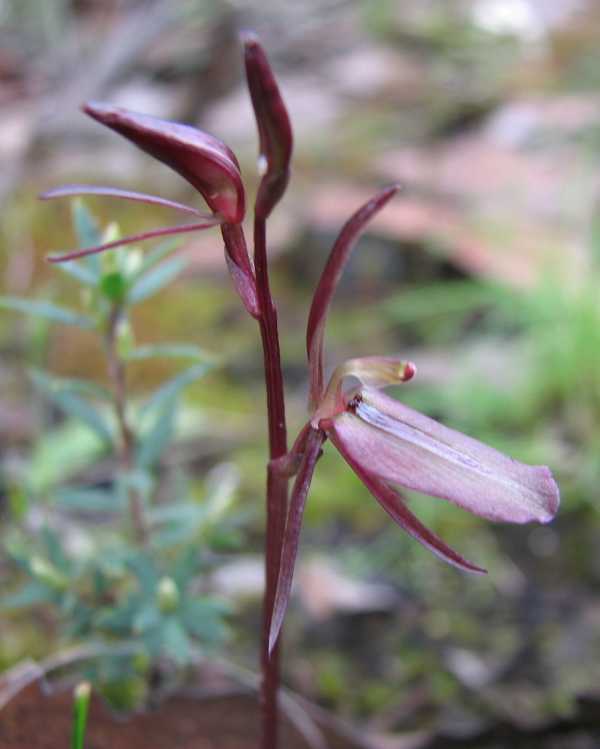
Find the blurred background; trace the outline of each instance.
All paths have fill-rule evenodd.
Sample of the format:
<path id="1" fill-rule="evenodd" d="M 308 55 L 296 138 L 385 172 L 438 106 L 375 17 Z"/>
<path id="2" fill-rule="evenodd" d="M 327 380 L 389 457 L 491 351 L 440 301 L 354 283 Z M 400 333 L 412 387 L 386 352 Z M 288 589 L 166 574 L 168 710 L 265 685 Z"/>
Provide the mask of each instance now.
<path id="1" fill-rule="evenodd" d="M 279 312 L 292 438 L 306 419 L 306 373 L 303 333 L 311 294 L 335 235 L 348 216 L 381 185 L 400 180 L 404 187 L 360 242 L 336 299 L 326 342 L 329 367 L 351 355 L 396 354 L 417 362 L 418 377 L 395 393 L 403 402 L 530 463 L 550 464 L 562 489 L 562 508 L 550 527 L 495 526 L 425 496 L 410 496 L 411 509 L 458 551 L 489 570 L 489 576 L 473 579 L 445 566 L 393 526 L 336 454 L 326 447 L 309 500 L 295 596 L 287 624 L 285 681 L 306 696 L 380 734 L 411 734 L 447 747 L 456 741 L 488 735 L 530 736 L 522 746 L 594 747 L 600 728 L 600 554 L 599 535 L 600 415 L 600 6 L 593 0 L 456 0 L 245 2 L 96 0 L 0 0 L 0 281 L 3 294 L 82 304 L 73 281 L 44 262 L 46 253 L 76 247 L 68 203 L 39 203 L 35 195 L 52 185 L 79 181 L 147 191 L 177 200 L 197 200 L 178 177 L 77 111 L 82 100 L 102 99 L 153 115 L 189 122 L 217 135 L 234 148 L 251 191 L 257 183 L 255 127 L 242 76 L 238 31 L 255 28 L 269 53 L 294 124 L 295 156 L 292 184 L 270 223 L 269 245 Z M 148 344 L 171 340 L 193 343 L 220 356 L 221 365 L 189 389 L 166 466 L 185 463 L 197 482 L 223 461 L 234 464 L 240 479 L 231 511 L 239 520 L 241 543 L 222 556 L 213 585 L 235 603 L 232 648 L 238 661 L 255 668 L 263 522 L 265 420 L 258 334 L 229 287 L 218 232 L 206 232 L 180 242 L 186 269 L 172 286 L 140 305 L 132 321 L 137 342 Z M 11 535 L 56 479 L 98 470 L 96 455 L 82 457 L 73 441 L 59 439 L 65 417 L 47 411 L 24 375 L 33 364 L 57 376 L 106 380 L 102 350 L 86 332 L 40 324 L 5 309 L 0 316 L 0 418 L 2 534 Z M 0 624 L 0 666 L 57 650 L 52 620 L 24 611 L 4 616 Z M 102 226 L 116 220 L 125 234 L 167 224 L 166 211 L 107 199 L 85 201 Z M 130 372 L 130 392 L 141 395 L 173 371 L 163 361 L 138 363 Z M 35 496 L 21 490 L 24 475 L 39 488 Z M 5 588 L 15 575 L 4 560 Z"/>

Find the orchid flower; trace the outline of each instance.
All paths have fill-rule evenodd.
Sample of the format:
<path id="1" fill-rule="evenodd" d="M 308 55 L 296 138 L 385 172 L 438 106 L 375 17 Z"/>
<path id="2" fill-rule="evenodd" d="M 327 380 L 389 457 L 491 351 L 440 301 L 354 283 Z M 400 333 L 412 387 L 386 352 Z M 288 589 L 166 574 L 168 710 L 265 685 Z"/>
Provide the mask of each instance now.
<path id="1" fill-rule="evenodd" d="M 279 664 L 276 646 L 290 595 L 304 509 L 315 468 L 328 439 L 388 514 L 406 532 L 451 565 L 470 572 L 486 572 L 451 549 L 411 513 L 397 486 L 445 499 L 490 520 L 515 522 L 550 521 L 557 509 L 560 495 L 548 467 L 524 465 L 403 405 L 381 392 L 388 386 L 408 382 L 416 373 L 415 365 L 392 355 L 350 359 L 336 367 L 327 383 L 325 379 L 324 335 L 329 308 L 347 260 L 363 229 L 397 192 L 397 185 L 386 188 L 361 207 L 343 227 L 333 247 L 314 295 L 307 325 L 310 417 L 289 452 L 287 443 L 284 389 L 276 308 L 270 289 L 266 223 L 284 194 L 289 180 L 293 141 L 289 116 L 267 57 L 255 34 L 243 35 L 246 78 L 258 129 L 260 181 L 254 205 L 253 264 L 249 256 L 242 227 L 245 211 L 245 192 L 237 158 L 223 142 L 188 125 L 165 121 L 106 104 L 87 103 L 84 112 L 178 173 L 198 191 L 210 209 L 208 215 L 191 206 L 153 195 L 116 188 L 77 184 L 60 187 L 41 195 L 46 199 L 80 195 L 107 196 L 161 206 L 195 217 L 191 223 L 158 228 L 93 247 L 49 257 L 52 262 L 70 260 L 150 238 L 197 231 L 219 226 L 224 240 L 226 262 L 235 287 L 245 307 L 259 325 L 263 350 L 269 434 L 269 461 L 267 475 L 266 575 L 261 651 L 262 749 L 277 747 L 277 699 Z M 295 476 L 288 509 L 288 481 Z"/>
<path id="2" fill-rule="evenodd" d="M 225 245 L 227 264 L 235 286 L 246 308 L 254 318 L 258 316 L 255 279 L 241 226 L 245 213 L 245 193 L 238 161 L 233 152 L 222 142 L 211 135 L 188 125 L 163 120 L 104 103 L 89 102 L 83 106 L 83 111 L 91 117 L 129 140 L 139 148 L 174 170 L 190 183 L 203 197 L 212 213 L 206 214 L 191 206 L 154 195 L 110 187 L 80 184 L 65 185 L 45 192 L 39 197 L 49 199 L 86 195 L 106 196 L 161 206 L 194 216 L 196 222 L 158 228 L 100 245 L 50 256 L 49 262 L 62 262 L 101 252 L 116 247 L 158 237 L 192 232 L 220 226 Z"/>
<path id="3" fill-rule="evenodd" d="M 368 357 L 349 360 L 335 369 L 326 388 L 324 384 L 324 333 L 328 310 L 345 264 L 356 241 L 370 219 L 385 206 L 399 188 L 393 186 L 382 191 L 358 210 L 345 225 L 335 243 L 316 290 L 308 319 L 307 340 L 310 380 L 310 405 L 312 416 L 293 447 L 287 463 L 297 469 L 286 525 L 276 593 L 271 620 L 270 648 L 276 644 L 289 600 L 304 508 L 313 474 L 324 442 L 329 439 L 346 462 L 393 520 L 411 536 L 449 564 L 468 572 L 485 573 L 484 569 L 463 558 L 423 525 L 408 508 L 402 496 L 394 487 L 399 486 L 446 500 L 489 520 L 522 523 L 533 521 L 545 523 L 551 520 L 558 509 L 559 491 L 550 471 L 546 466 L 528 466 L 511 459 L 496 450 L 424 416 L 381 392 L 385 387 L 406 382 L 416 374 L 415 365 L 395 357 Z"/>

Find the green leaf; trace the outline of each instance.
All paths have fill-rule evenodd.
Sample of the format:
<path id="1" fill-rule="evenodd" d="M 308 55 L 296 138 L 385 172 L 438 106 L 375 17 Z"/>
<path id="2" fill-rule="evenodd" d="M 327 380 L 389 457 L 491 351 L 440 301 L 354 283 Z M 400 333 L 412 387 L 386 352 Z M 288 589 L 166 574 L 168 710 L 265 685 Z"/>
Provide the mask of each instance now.
<path id="1" fill-rule="evenodd" d="M 61 544 L 61 540 L 57 532 L 46 525 L 42 528 L 41 535 L 41 539 L 46 549 L 50 562 L 56 567 L 58 571 L 64 574 L 69 574 L 71 570 L 71 564 L 64 552 Z"/>
<path id="2" fill-rule="evenodd" d="M 175 503 L 167 504 L 152 508 L 148 513 L 148 519 L 154 524 L 172 523 L 189 525 L 191 523 L 195 523 L 198 515 L 205 515 L 204 507 L 193 502 L 181 502 L 176 504 Z"/>
<path id="3" fill-rule="evenodd" d="M 214 360 L 215 357 L 209 354 L 199 347 L 193 344 L 183 344 L 173 343 L 171 344 L 155 344 L 139 346 L 131 351 L 126 358 L 129 361 L 143 360 L 160 357 L 167 358 L 187 358 L 199 360 Z"/>
<path id="4" fill-rule="evenodd" d="M 162 385 L 146 402 L 142 408 L 142 415 L 153 409 L 161 409 L 164 404 L 178 395 L 183 388 L 192 383 L 211 369 L 213 365 L 207 362 L 202 362 L 191 367 L 178 374 L 173 378 Z"/>
<path id="5" fill-rule="evenodd" d="M 142 552 L 138 552 L 132 554 L 128 560 L 127 564 L 138 580 L 142 593 L 147 597 L 153 596 L 156 589 L 159 577 L 154 563 L 152 559 L 149 555 Z"/>
<path id="6" fill-rule="evenodd" d="M 58 269 L 82 283 L 94 287 L 98 285 L 98 277 L 90 268 L 86 267 L 85 268 L 84 259 L 67 261 L 56 264 Z"/>
<path id="7" fill-rule="evenodd" d="M 174 580 L 180 589 L 184 589 L 189 582 L 199 569 L 200 565 L 200 556 L 197 548 L 193 546 L 187 546 L 178 556 L 175 561 L 171 570 L 171 576 Z"/>
<path id="8" fill-rule="evenodd" d="M 92 319 L 73 310 L 47 302 L 30 300 L 29 299 L 7 296 L 2 296 L 0 299 L 0 308 L 13 310 L 59 323 L 76 326 L 87 329 L 94 328 L 95 324 Z"/>
<path id="9" fill-rule="evenodd" d="M 149 468 L 157 462 L 165 448 L 173 436 L 176 410 L 176 395 L 174 395 L 165 401 L 152 426 L 139 440 L 136 452 L 136 464 L 142 468 Z"/>
<path id="10" fill-rule="evenodd" d="M 52 497 L 55 504 L 58 508 L 71 511 L 93 513 L 109 513 L 120 512 L 126 509 L 126 503 L 125 498 L 122 494 L 107 490 L 87 488 L 78 488 L 62 487 L 54 491 Z"/>
<path id="11" fill-rule="evenodd" d="M 82 248 L 91 247 L 100 244 L 102 240 L 102 235 L 97 222 L 85 204 L 81 199 L 75 199 L 72 203 L 72 218 L 79 245 Z"/>
<path id="12" fill-rule="evenodd" d="M 99 458 L 104 450 L 104 443 L 100 442 L 95 434 L 85 426 L 75 421 L 68 421 L 40 436 L 35 443 L 26 474 L 23 478 L 24 484 L 32 494 L 42 494 L 58 483 L 62 483 L 86 468 Z"/>
<path id="13" fill-rule="evenodd" d="M 33 581 L 26 584 L 18 590 L 0 598 L 0 609 L 4 610 L 25 608 L 39 604 L 46 604 L 55 600 L 55 593 L 49 587 L 38 581 Z"/>
<path id="14" fill-rule="evenodd" d="M 109 389 L 97 383 L 87 380 L 76 378 L 51 377 L 41 370 L 32 370 L 44 376 L 53 383 L 56 388 L 85 397 L 102 400 L 112 404 L 113 395 Z"/>
<path id="15" fill-rule="evenodd" d="M 212 597 L 204 597 L 200 598 L 189 598 L 184 601 L 182 618 L 186 628 L 192 634 L 202 640 L 205 644 L 218 642 L 223 639 L 227 631 L 224 617 L 231 612 L 231 608 L 222 600 Z"/>
<path id="16" fill-rule="evenodd" d="M 179 545 L 192 540 L 196 536 L 203 524 L 205 517 L 205 510 L 203 506 L 198 506 L 193 503 L 187 502 L 152 509 L 148 515 L 149 520 L 153 527 L 152 537 L 154 545 L 160 549 L 166 549 L 170 547 Z"/>
<path id="17" fill-rule="evenodd" d="M 149 603 L 139 610 L 133 619 L 132 626 L 136 633 L 144 633 L 160 624 L 161 617 L 160 612 L 153 603 Z"/>
<path id="18" fill-rule="evenodd" d="M 103 610 L 98 612 L 96 616 L 96 623 L 98 628 L 105 629 L 114 634 L 125 636 L 130 635 L 133 620 L 138 610 L 137 600 L 132 596 L 124 601 L 121 605 L 114 607 L 107 607 Z"/>
<path id="19" fill-rule="evenodd" d="M 181 238 L 170 238 L 158 244 L 150 251 L 145 254 L 139 267 L 133 277 L 134 282 L 140 278 L 179 247 L 181 244 Z"/>
<path id="20" fill-rule="evenodd" d="M 102 233 L 95 219 L 81 199 L 75 199 L 72 204 L 72 217 L 73 223 L 77 237 L 79 247 L 83 248 L 92 247 L 101 244 L 102 240 Z M 100 255 L 90 255 L 82 260 L 82 265 L 99 280 L 101 270 L 101 259 Z"/>
<path id="21" fill-rule="evenodd" d="M 63 383 L 59 379 L 53 378 L 38 370 L 32 370 L 30 374 L 31 379 L 36 388 L 49 398 L 53 402 L 66 414 L 71 417 L 79 420 L 91 429 L 104 443 L 111 445 L 113 441 L 111 431 L 100 413 L 88 402 L 71 390 Z"/>
<path id="22" fill-rule="evenodd" d="M 164 623 L 160 630 L 161 644 L 161 649 L 165 655 L 169 656 L 176 662 L 180 664 L 186 663 L 190 659 L 192 647 L 190 640 L 184 628 L 178 619 L 174 615 L 164 619 Z"/>
<path id="23" fill-rule="evenodd" d="M 134 283 L 129 292 L 128 297 L 129 304 L 136 304 L 156 293 L 162 289 L 172 281 L 175 277 L 179 275 L 186 265 L 186 261 L 182 258 L 177 257 L 162 263 L 142 276 Z"/>

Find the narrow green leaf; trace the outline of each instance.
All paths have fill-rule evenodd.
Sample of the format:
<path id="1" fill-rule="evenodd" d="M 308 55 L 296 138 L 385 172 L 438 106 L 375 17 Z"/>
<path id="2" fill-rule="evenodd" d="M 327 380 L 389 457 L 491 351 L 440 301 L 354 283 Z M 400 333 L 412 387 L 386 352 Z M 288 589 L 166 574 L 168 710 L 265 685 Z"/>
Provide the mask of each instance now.
<path id="1" fill-rule="evenodd" d="M 137 612 L 133 619 L 132 624 L 135 633 L 138 634 L 143 633 L 157 626 L 160 622 L 161 617 L 159 611 L 153 602 L 145 605 Z"/>
<path id="2" fill-rule="evenodd" d="M 79 488 L 61 487 L 52 493 L 52 500 L 58 508 L 70 511 L 94 513 L 109 513 L 120 512 L 127 508 L 125 498 L 122 494 L 107 490 L 87 488 Z"/>
<path id="3" fill-rule="evenodd" d="M 152 528 L 152 538 L 154 546 L 160 549 L 166 549 L 183 544 L 192 540 L 196 537 L 204 522 L 205 516 L 205 507 L 189 502 L 153 508 L 148 515 Z"/>
<path id="4" fill-rule="evenodd" d="M 46 525 L 42 528 L 41 535 L 41 539 L 46 549 L 49 560 L 57 569 L 61 573 L 68 575 L 71 570 L 71 564 L 64 552 L 58 532 Z"/>
<path id="5" fill-rule="evenodd" d="M 77 378 L 67 378 L 50 376 L 41 370 L 30 370 L 46 378 L 52 385 L 55 389 L 89 398 L 100 400 L 112 403 L 113 396 L 110 390 L 102 385 L 91 381 Z"/>
<path id="6" fill-rule="evenodd" d="M 224 618 L 231 613 L 231 607 L 224 601 L 215 597 L 203 597 L 201 598 L 187 598 L 183 603 L 182 619 L 188 632 L 201 639 L 204 645 L 221 641 L 226 634 L 227 630 Z"/>
<path id="7" fill-rule="evenodd" d="M 55 380 L 39 370 L 30 371 L 31 379 L 36 388 L 53 402 L 67 415 L 82 422 L 87 426 L 104 442 L 110 445 L 113 441 L 111 431 L 100 413 L 87 401 L 61 384 L 60 380 Z"/>
<path id="8" fill-rule="evenodd" d="M 183 388 L 197 380 L 213 367 L 207 362 L 202 362 L 191 367 L 178 374 L 173 378 L 162 385 L 146 402 L 142 408 L 142 415 L 147 413 L 150 409 L 161 409 L 164 403 L 177 396 Z"/>
<path id="9" fill-rule="evenodd" d="M 95 323 L 92 319 L 73 310 L 47 302 L 7 296 L 2 296 L 0 299 L 0 308 L 14 310 L 37 317 L 43 318 L 55 322 L 71 325 L 89 329 L 95 327 Z"/>
<path id="10" fill-rule="evenodd" d="M 173 436 L 176 410 L 176 394 L 169 399 L 167 399 L 158 414 L 152 427 L 143 435 L 139 441 L 136 453 L 136 465 L 145 468 L 149 468 L 155 464 Z"/>
<path id="11" fill-rule="evenodd" d="M 127 565 L 138 579 L 142 593 L 148 598 L 154 595 L 158 582 L 159 576 L 152 558 L 147 554 L 143 552 L 136 552 L 131 554 L 127 561 Z"/>
<path id="12" fill-rule="evenodd" d="M 72 219 L 78 241 L 79 247 L 83 248 L 92 247 L 101 244 L 102 240 L 102 233 L 95 219 L 81 199 L 75 199 L 72 203 Z M 92 255 L 82 259 L 82 266 L 88 270 L 97 278 L 100 278 L 101 268 L 101 259 L 100 255 Z"/>
<path id="13" fill-rule="evenodd" d="M 132 286 L 128 294 L 128 300 L 130 304 L 136 304 L 156 293 L 162 289 L 172 281 L 175 277 L 179 275 L 186 265 L 186 261 L 183 258 L 177 257 L 162 263 L 140 277 Z"/>
<path id="14" fill-rule="evenodd" d="M 212 356 L 199 347 L 193 344 L 184 344 L 173 343 L 171 344 L 154 344 L 139 346 L 131 351 L 126 358 L 129 361 L 145 360 L 152 358 L 186 358 L 200 360 L 214 360 L 215 357 Z"/>
<path id="15" fill-rule="evenodd" d="M 55 598 L 55 594 L 49 587 L 38 581 L 33 581 L 26 584 L 15 592 L 6 595 L 0 598 L 0 610 L 21 609 L 39 604 L 52 602 Z"/>
<path id="16" fill-rule="evenodd" d="M 188 525 L 195 524 L 197 516 L 205 514 L 203 506 L 194 502 L 181 502 L 161 505 L 151 508 L 148 513 L 148 518 L 152 524 L 174 523 Z"/>
<path id="17" fill-rule="evenodd" d="M 169 656 L 175 661 L 180 664 L 184 664 L 189 658 L 191 654 L 191 642 L 184 628 L 180 622 L 176 617 L 172 616 L 165 619 L 160 634 L 161 634 L 162 648 L 164 654 Z"/>
<path id="18" fill-rule="evenodd" d="M 98 285 L 98 276 L 88 267 L 84 265 L 84 259 L 68 261 L 56 264 L 56 267 L 61 271 L 74 278 L 81 283 L 94 287 Z"/>
<path id="19" fill-rule="evenodd" d="M 171 575 L 180 589 L 184 589 L 199 569 L 200 567 L 200 556 L 198 548 L 194 546 L 186 546 L 175 559 L 173 566 L 171 570 Z"/>
<path id="20" fill-rule="evenodd" d="M 101 243 L 102 239 L 102 234 L 97 222 L 85 204 L 81 199 L 77 198 L 72 203 L 72 218 L 79 245 L 81 248 L 91 247 Z"/>
<path id="21" fill-rule="evenodd" d="M 63 482 L 93 464 L 100 456 L 104 450 L 104 443 L 99 441 L 95 433 L 91 432 L 88 427 L 77 421 L 67 421 L 39 437 L 34 446 L 26 474 L 23 479 L 28 491 L 35 495 L 43 494 L 53 486 Z"/>
<path id="22" fill-rule="evenodd" d="M 139 267 L 136 271 L 132 280 L 136 281 L 173 252 L 181 245 L 181 239 L 172 237 L 160 243 L 150 251 L 146 253 Z"/>

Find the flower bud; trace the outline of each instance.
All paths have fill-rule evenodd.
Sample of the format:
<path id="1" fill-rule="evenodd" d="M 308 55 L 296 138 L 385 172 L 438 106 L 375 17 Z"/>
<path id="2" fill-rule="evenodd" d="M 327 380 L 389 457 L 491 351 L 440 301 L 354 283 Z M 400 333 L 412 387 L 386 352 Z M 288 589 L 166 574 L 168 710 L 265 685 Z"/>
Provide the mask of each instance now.
<path id="1" fill-rule="evenodd" d="M 259 218 L 267 218 L 284 193 L 288 183 L 290 171 L 289 167 L 292 153 L 293 139 L 289 116 L 267 57 L 256 36 L 251 33 L 246 33 L 243 38 L 244 44 L 244 55 L 247 81 L 259 133 L 259 172 L 262 177 L 256 200 L 255 211 Z"/>
<path id="2" fill-rule="evenodd" d="M 162 577 L 158 583 L 157 590 L 157 603 L 158 607 L 163 614 L 175 612 L 179 604 L 180 596 L 178 587 L 175 581 L 170 577 Z"/>

